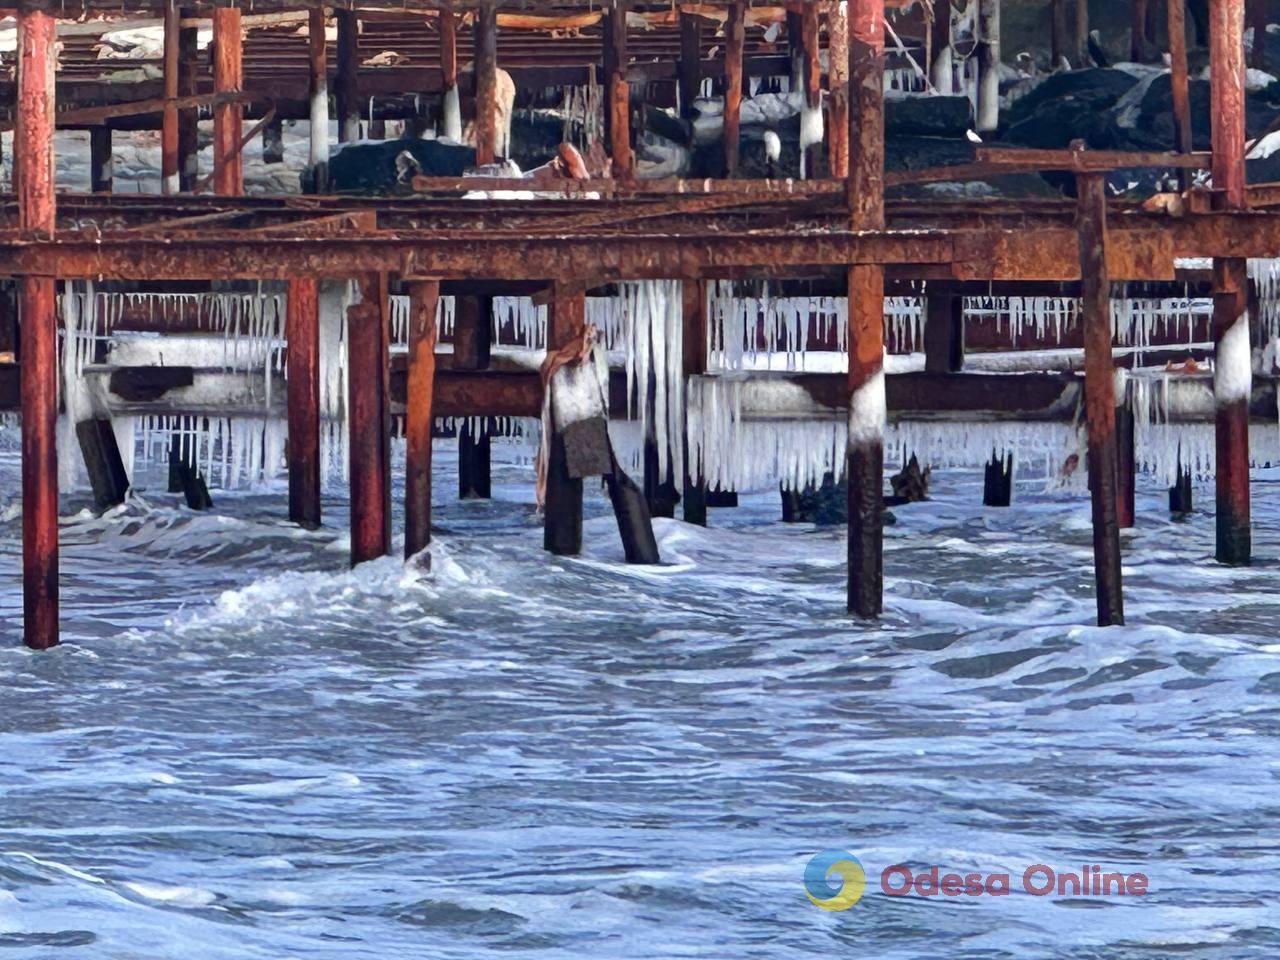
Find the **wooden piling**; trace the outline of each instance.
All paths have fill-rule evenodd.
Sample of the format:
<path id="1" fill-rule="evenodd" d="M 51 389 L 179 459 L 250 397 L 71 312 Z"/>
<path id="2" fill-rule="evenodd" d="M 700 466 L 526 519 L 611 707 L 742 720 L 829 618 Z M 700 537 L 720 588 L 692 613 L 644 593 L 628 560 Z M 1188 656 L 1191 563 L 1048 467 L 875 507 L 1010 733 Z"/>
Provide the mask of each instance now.
<path id="1" fill-rule="evenodd" d="M 1014 484 L 1013 467 L 1013 454 L 1009 451 L 1003 459 L 994 448 L 991 459 L 985 464 L 983 506 L 1007 508 L 1011 505 Z"/>
<path id="2" fill-rule="evenodd" d="M 549 447 L 544 506 L 544 549 L 554 555 L 575 556 L 581 552 L 583 513 L 583 480 L 569 476 L 563 437 L 553 426 Z M 548 312 L 548 347 L 550 351 L 558 350 L 580 338 L 585 324 L 585 293 L 580 289 L 566 290 L 556 283 L 553 287 L 551 303 Z"/>
<path id="3" fill-rule="evenodd" d="M 93 492 L 96 510 L 104 511 L 125 501 L 129 487 L 129 482 L 110 418 L 89 418 L 76 424 L 76 434 Z"/>
<path id="4" fill-rule="evenodd" d="M 630 91 L 627 75 L 629 60 L 627 41 L 627 21 L 628 0 L 612 0 L 607 26 L 606 43 L 609 48 L 609 61 L 612 68 L 607 78 L 610 150 L 613 175 L 616 179 L 628 179 L 632 174 L 633 159 L 631 145 L 630 118 Z"/>
<path id="5" fill-rule="evenodd" d="M 723 139 L 726 177 L 733 178 L 738 174 L 740 153 L 740 120 L 743 89 L 743 55 L 745 43 L 745 3 L 735 2 L 730 5 L 725 26 L 726 40 L 725 68 L 725 100 L 723 118 Z"/>
<path id="6" fill-rule="evenodd" d="M 932 373 L 955 373 L 963 370 L 965 345 L 964 318 L 964 298 L 941 285 L 931 285 L 927 288 L 925 297 L 926 319 L 923 335 L 926 371 Z"/>
<path id="7" fill-rule="evenodd" d="M 112 131 L 108 126 L 101 125 L 90 128 L 90 191 L 97 194 L 110 194 L 113 189 L 113 162 Z"/>
<path id="8" fill-rule="evenodd" d="M 319 527 L 321 520 L 319 310 L 318 284 L 316 280 L 308 277 L 289 280 L 286 309 L 287 367 L 289 520 L 309 528 Z"/>
<path id="9" fill-rule="evenodd" d="M 1117 524 L 1120 529 L 1130 529 L 1136 525 L 1136 474 L 1135 417 L 1133 412 L 1117 390 L 1116 425 L 1117 472 Z"/>
<path id="10" fill-rule="evenodd" d="M 816 3 L 810 2 L 802 5 L 799 16 L 802 64 L 801 75 L 803 95 L 808 109 L 820 118 L 821 100 L 821 77 L 819 11 Z M 806 179 L 815 179 L 818 175 L 818 163 L 822 150 L 822 141 L 811 144 L 806 150 L 803 174 Z M 802 121 L 802 140 L 804 134 Z"/>
<path id="11" fill-rule="evenodd" d="M 163 94 L 167 102 L 162 115 L 161 158 L 161 182 L 162 192 L 167 195 L 177 194 L 180 189 L 179 164 L 179 113 L 173 102 L 179 95 L 180 47 L 181 16 L 177 0 L 165 0 L 163 19 Z"/>
<path id="12" fill-rule="evenodd" d="M 1169 41 L 1171 94 L 1175 136 L 1175 149 L 1181 153 L 1191 153 L 1193 144 L 1189 94 L 1189 75 L 1185 18 L 1185 0 L 1167 0 L 1167 29 Z M 1190 171 L 1180 171 L 1180 179 L 1184 190 L 1190 185 Z"/>
<path id="13" fill-rule="evenodd" d="M 1240 565 L 1251 562 L 1248 408 L 1252 385 L 1252 368 L 1247 293 L 1246 260 L 1217 258 L 1214 262 L 1214 310 L 1216 438 L 1216 557 L 1222 563 Z M 1210 0 L 1210 26 L 1212 174 L 1218 209 L 1239 210 L 1246 206 L 1245 173 L 1245 119 L 1244 0 Z"/>
<path id="14" fill-rule="evenodd" d="M 360 279 L 360 302 L 349 307 L 348 357 L 351 548 L 353 565 L 387 555 L 391 545 L 390 482 L 389 355 L 389 327 L 386 274 L 372 274 Z"/>
<path id="15" fill-rule="evenodd" d="M 1091 497 L 1098 625 L 1105 626 L 1124 623 L 1119 530 L 1117 511 L 1117 468 L 1115 382 L 1110 311 L 1111 290 L 1106 257 L 1106 185 L 1104 176 L 1095 174 L 1076 176 L 1078 197 L 1077 226 L 1080 261 L 1085 361 L 1085 382 L 1089 480 Z"/>
<path id="16" fill-rule="evenodd" d="M 432 411 L 435 372 L 436 316 L 440 284 L 436 281 L 420 281 L 409 284 L 409 357 L 406 402 L 405 558 L 413 557 L 428 547 L 431 541 Z"/>
<path id="17" fill-rule="evenodd" d="M 179 192 L 193 191 L 199 178 L 198 161 L 198 130 L 199 112 L 197 108 L 178 110 L 178 141 L 177 145 Z M 194 96 L 198 93 L 199 79 L 198 29 L 194 26 L 180 26 L 178 33 L 178 87 L 180 96 Z M 181 9 L 180 15 L 191 14 L 189 9 Z"/>
<path id="18" fill-rule="evenodd" d="M 474 22 L 474 57 L 476 115 L 475 120 L 477 164 L 494 163 L 498 155 L 498 118 L 497 81 L 498 57 L 497 53 L 498 33 L 496 8 L 491 4 L 485 4 L 477 10 Z"/>
<path id="19" fill-rule="evenodd" d="M 866 619 L 879 616 L 883 606 L 883 432 L 886 416 L 883 327 L 884 275 L 880 265 L 855 264 L 848 269 L 849 417 L 847 459 L 848 491 L 848 611 Z M 884 8 L 882 0 L 852 0 L 847 7 L 850 33 L 850 166 L 847 195 L 852 230 L 883 230 L 885 223 L 883 180 L 885 155 L 883 80 Z"/>
<path id="20" fill-rule="evenodd" d="M 327 193 L 328 185 L 329 133 L 329 107 L 327 65 L 326 20 L 323 8 L 312 8 L 308 14 L 309 115 L 309 144 L 307 178 L 310 183 L 312 192 L 319 194 Z"/>
<path id="21" fill-rule="evenodd" d="M 446 8 L 439 11 L 441 77 L 442 100 L 441 121 L 438 130 L 439 135 L 460 142 L 463 136 L 460 96 L 458 81 L 457 30 L 458 19 L 456 14 Z"/>
<path id="22" fill-rule="evenodd" d="M 829 175 L 839 180 L 849 175 L 849 154 L 848 25 L 844 4 L 839 0 L 831 0 L 827 5 L 827 27 L 829 54 L 828 85 L 829 91 L 827 133 Z M 935 11 L 939 1 L 935 0 Z"/>
<path id="23" fill-rule="evenodd" d="M 696 13 L 681 11 L 679 15 L 680 37 L 681 42 L 678 69 L 678 90 L 681 116 L 689 120 L 694 116 L 693 103 L 699 96 L 701 84 L 701 50 L 702 22 Z"/>
<path id="24" fill-rule="evenodd" d="M 219 103 L 214 106 L 214 169 L 213 184 L 216 195 L 237 196 L 243 192 L 242 160 L 240 146 L 243 109 L 240 103 Z M 213 59 L 215 92 L 239 92 L 243 85 L 242 42 L 241 12 L 237 6 L 216 6 L 213 10 Z"/>
<path id="25" fill-rule="evenodd" d="M 359 22 L 356 12 L 349 10 L 335 9 L 333 14 L 337 30 L 335 90 L 336 112 L 339 142 L 351 142 L 359 139 L 360 98 L 358 89 L 359 51 Z"/>
<path id="26" fill-rule="evenodd" d="M 492 334 L 492 297 L 458 296 L 455 301 L 454 346 L 452 365 L 457 370 L 480 371 L 490 366 Z M 459 499 L 488 499 L 491 495 L 491 445 L 488 428 L 474 429 L 469 418 L 465 418 L 458 431 Z"/>
<path id="27" fill-rule="evenodd" d="M 683 371 L 686 387 L 686 412 L 688 408 L 687 382 L 689 377 L 705 373 L 708 353 L 705 282 L 685 280 L 682 285 L 683 351 Z M 684 446 L 684 476 L 682 506 L 683 518 L 686 522 L 705 527 L 707 523 L 707 485 L 699 467 L 690 461 L 687 419 L 681 435 Z"/>
<path id="28" fill-rule="evenodd" d="M 54 278 L 50 276 L 19 277 L 20 366 L 23 539 L 24 643 L 40 650 L 55 645 L 59 639 L 58 528 L 56 433 L 57 407 L 57 327 Z M 56 220 L 53 141 L 55 94 L 56 39 L 54 18 L 48 10 L 24 5 L 18 12 L 19 62 L 15 137 L 14 191 L 17 197 L 19 228 L 24 238 L 52 238 Z"/>

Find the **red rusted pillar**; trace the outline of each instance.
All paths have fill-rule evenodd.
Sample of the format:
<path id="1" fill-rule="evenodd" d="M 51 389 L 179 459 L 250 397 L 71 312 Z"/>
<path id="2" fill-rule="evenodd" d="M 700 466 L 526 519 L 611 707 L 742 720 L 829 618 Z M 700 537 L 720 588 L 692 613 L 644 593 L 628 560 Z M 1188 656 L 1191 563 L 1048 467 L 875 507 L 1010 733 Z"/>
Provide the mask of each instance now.
<path id="1" fill-rule="evenodd" d="M 705 373 L 708 353 L 705 281 L 684 280 L 683 285 L 683 372 L 687 383 L 689 377 Z M 691 462 L 687 440 L 688 429 L 686 420 L 683 439 L 685 471 L 682 503 L 684 521 L 705 527 L 707 523 L 707 485 L 700 468 Z"/>
<path id="2" fill-rule="evenodd" d="M 55 281 L 52 276 L 23 276 L 19 280 L 24 606 L 24 640 L 29 647 L 45 649 L 58 643 L 58 527 L 56 435 L 57 377 Z M 25 5 L 19 11 L 19 47 L 18 96 L 15 135 L 15 182 L 20 230 L 26 237 L 45 238 L 54 235 L 56 219 L 53 146 L 56 49 L 54 17 L 47 10 Z"/>
<path id="3" fill-rule="evenodd" d="M 613 0 L 607 22 L 606 44 L 609 48 L 608 58 L 611 69 L 607 78 L 610 150 L 614 178 L 625 179 L 631 177 L 633 161 L 631 146 L 630 119 L 630 92 L 627 76 L 629 61 L 627 42 L 627 20 L 628 0 Z"/>
<path id="4" fill-rule="evenodd" d="M 883 268 L 878 265 L 856 264 L 848 269 L 849 416 L 847 464 L 848 484 L 848 611 L 866 619 L 879 616 L 883 602 L 883 430 L 886 418 L 885 383 L 883 373 Z M 885 225 L 883 180 L 885 156 L 883 83 L 884 0 L 852 0 L 847 6 L 850 36 L 850 166 L 848 193 L 851 227 L 855 230 L 882 230 Z"/>
<path id="5" fill-rule="evenodd" d="M 679 15 L 681 40 L 680 59 L 678 66 L 678 86 L 681 115 L 687 119 L 693 118 L 693 105 L 700 93 L 701 81 L 701 39 L 702 35 L 701 22 L 697 14 L 682 11 Z"/>
<path id="6" fill-rule="evenodd" d="M 737 176 L 740 153 L 740 118 L 743 89 L 743 56 L 745 41 L 745 3 L 737 2 L 729 6 L 725 30 L 726 34 L 725 75 L 725 102 L 723 118 L 723 135 L 726 176 L 730 178 Z"/>
<path id="7" fill-rule="evenodd" d="M 1245 565 L 1251 560 L 1248 409 L 1252 385 L 1252 366 L 1247 298 L 1246 261 L 1236 259 L 1217 259 L 1214 263 L 1214 307 L 1216 442 L 1216 556 L 1221 563 Z M 1217 204 L 1221 209 L 1238 210 L 1246 206 L 1245 179 L 1244 0 L 1210 0 L 1210 28 L 1212 172 Z"/>
<path id="8" fill-rule="evenodd" d="M 476 114 L 475 128 L 476 132 L 477 164 L 494 163 L 498 155 L 497 44 L 498 29 L 496 8 L 487 3 L 477 11 L 474 23 L 474 37 L 475 55 L 474 59 Z"/>
<path id="9" fill-rule="evenodd" d="M 463 137 L 460 94 L 458 82 L 457 29 L 458 18 L 452 11 L 441 9 L 439 13 L 441 73 L 443 99 L 440 135 L 449 139 L 460 142 Z"/>
<path id="10" fill-rule="evenodd" d="M 553 429 L 548 445 L 549 452 L 544 505 L 544 549 L 555 555 L 576 556 L 582 551 L 583 480 L 569 477 L 563 437 Z M 581 337 L 585 321 L 585 293 L 580 290 L 572 292 L 561 290 L 558 284 L 553 287 L 552 300 L 548 313 L 548 350 L 559 350 Z"/>
<path id="11" fill-rule="evenodd" d="M 1127 371 L 1120 367 L 1116 372 L 1115 400 L 1117 473 L 1117 524 L 1120 529 L 1134 528 L 1136 521 L 1136 474 L 1135 415 L 1128 403 L 1127 390 Z"/>
<path id="12" fill-rule="evenodd" d="M 1167 29 L 1169 40 L 1171 90 L 1173 114 L 1175 129 L 1175 147 L 1178 152 L 1190 153 L 1193 146 L 1189 94 L 1189 77 L 1185 20 L 1185 0 L 1167 0 Z M 1189 185 L 1190 171 L 1182 171 L 1179 176 L 1184 189 Z"/>
<path id="13" fill-rule="evenodd" d="M 410 306 L 409 321 L 409 352 L 406 406 L 405 558 L 410 558 L 424 550 L 431 543 L 432 413 L 435 367 L 436 321 L 439 287 L 438 281 L 419 281 L 409 285 Z"/>
<path id="14" fill-rule="evenodd" d="M 359 22 L 355 12 L 348 10 L 334 10 L 334 17 L 337 31 L 335 91 L 335 100 L 339 142 L 351 142 L 359 139 L 359 112 L 360 108 L 358 86 L 359 54 L 358 50 Z"/>
<path id="15" fill-rule="evenodd" d="M 236 196 L 243 192 L 242 164 L 240 146 L 243 109 L 241 104 L 228 102 L 214 105 L 214 190 L 217 195 Z M 213 9 L 213 62 L 215 91 L 219 93 L 238 93 L 243 87 L 241 13 L 238 7 L 218 6 Z"/>
<path id="16" fill-rule="evenodd" d="M 801 7 L 800 16 L 802 56 L 802 81 L 806 110 L 802 117 L 801 128 L 801 145 L 809 144 L 805 152 L 803 176 L 811 180 L 817 176 L 819 158 L 824 137 L 818 127 L 821 123 L 821 77 L 819 11 L 816 2 L 808 2 Z"/>
<path id="17" fill-rule="evenodd" d="M 846 178 L 849 173 L 849 157 L 848 28 L 844 5 L 840 0 L 830 0 L 827 9 L 827 23 L 829 54 L 828 85 L 829 89 L 828 106 L 829 119 L 827 126 L 829 175 L 834 178 Z"/>
<path id="18" fill-rule="evenodd" d="M 286 334 L 287 340 L 289 517 L 291 521 L 310 528 L 319 527 L 321 520 L 319 319 L 318 281 L 309 277 L 289 280 L 287 299 Z"/>
<path id="19" fill-rule="evenodd" d="M 178 142 L 179 186 L 181 192 L 193 191 L 199 178 L 198 163 L 198 108 L 189 108 L 178 111 Z M 179 96 L 197 96 L 199 83 L 198 31 L 196 27 L 180 26 L 178 33 Z M 190 9 L 180 10 L 181 14 L 190 14 Z"/>
<path id="20" fill-rule="evenodd" d="M 180 11 L 176 0 L 165 0 L 163 27 L 163 94 L 167 102 L 162 117 L 161 164 L 162 192 L 170 196 L 179 192 L 179 117 L 177 107 L 171 102 L 178 97 L 180 61 L 179 51 L 180 29 Z"/>
<path id="21" fill-rule="evenodd" d="M 458 370 L 478 371 L 489 368 L 491 355 L 493 302 L 491 297 L 466 296 L 456 298 L 452 368 Z M 487 423 L 478 429 L 474 429 L 470 419 L 465 417 L 458 431 L 458 478 L 460 499 L 488 499 L 491 495 L 491 441 Z"/>
<path id="22" fill-rule="evenodd" d="M 1253 32 L 1252 46 L 1250 52 L 1249 65 L 1258 69 L 1266 71 L 1267 67 L 1266 53 L 1267 49 L 1267 33 L 1269 6 L 1268 0 L 1247 0 L 1247 13 L 1249 25 Z"/>
<path id="23" fill-rule="evenodd" d="M 1098 624 L 1105 626 L 1124 623 L 1117 499 L 1117 472 L 1115 390 L 1110 311 L 1110 283 L 1106 259 L 1106 214 L 1105 181 L 1101 175 L 1077 176 L 1078 204 L 1077 222 L 1080 264 L 1086 375 L 1086 413 L 1088 433 L 1088 465 L 1091 499 Z"/>
<path id="24" fill-rule="evenodd" d="M 351 526 L 351 548 L 353 565 L 389 554 L 391 545 L 390 488 L 390 424 L 388 403 L 389 381 L 389 330 L 386 274 L 373 274 L 360 279 L 360 301 L 348 309 L 348 388 Z"/>
<path id="25" fill-rule="evenodd" d="M 328 186 L 329 132 L 329 111 L 326 24 L 324 9 L 312 8 L 308 15 L 309 114 L 309 143 L 308 170 L 312 192 L 319 194 L 326 193 Z"/>

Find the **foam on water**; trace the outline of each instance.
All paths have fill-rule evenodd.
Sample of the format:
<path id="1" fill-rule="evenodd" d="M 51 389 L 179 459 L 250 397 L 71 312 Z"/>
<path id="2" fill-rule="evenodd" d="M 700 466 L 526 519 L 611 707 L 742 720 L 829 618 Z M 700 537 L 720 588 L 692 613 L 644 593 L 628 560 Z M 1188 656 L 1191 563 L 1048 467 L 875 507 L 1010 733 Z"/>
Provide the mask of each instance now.
<path id="1" fill-rule="evenodd" d="M 219 496 L 214 514 L 189 513 L 153 474 L 146 494 L 99 519 L 63 504 L 64 647 L 38 656 L 18 646 L 21 600 L 16 576 L 0 591 L 4 720 L 0 727 L 0 943 L 39 957 L 471 957 L 876 956 L 1273 957 L 1280 948 L 1271 889 L 1280 861 L 1274 830 L 1280 650 L 1275 641 L 1280 510 L 1274 473 L 1255 483 L 1256 566 L 1236 570 L 1212 563 L 1213 516 L 1170 523 L 1159 488 L 1141 489 L 1138 531 L 1124 534 L 1128 628 L 1095 628 L 1087 499 L 1025 487 L 1014 510 L 983 510 L 979 474 L 945 470 L 933 475 L 934 502 L 899 509 L 886 543 L 886 617 L 874 626 L 844 616 L 844 531 L 780 525 L 776 493 L 743 497 L 740 510 L 713 510 L 710 530 L 657 521 L 664 568 L 626 568 L 608 504 L 589 483 L 584 557 L 554 560 L 543 553 L 527 466 L 495 463 L 495 501 L 457 503 L 454 456 L 437 444 L 433 570 L 408 570 L 395 557 L 347 570 L 345 501 L 326 497 L 323 530 L 290 528 L 279 488 Z M 990 872 L 1094 862 L 1150 876 L 1149 896 L 1101 901 L 1045 897 L 888 899 L 875 888 L 880 869 L 897 862 Z M 866 898 L 843 915 L 814 909 L 801 886 L 808 857 L 831 846 L 854 851 L 874 878 Z M 0 557 L 17 571 L 21 514 L 0 510 Z M 16 454 L 0 451 L 1 490 L 16 493 Z"/>

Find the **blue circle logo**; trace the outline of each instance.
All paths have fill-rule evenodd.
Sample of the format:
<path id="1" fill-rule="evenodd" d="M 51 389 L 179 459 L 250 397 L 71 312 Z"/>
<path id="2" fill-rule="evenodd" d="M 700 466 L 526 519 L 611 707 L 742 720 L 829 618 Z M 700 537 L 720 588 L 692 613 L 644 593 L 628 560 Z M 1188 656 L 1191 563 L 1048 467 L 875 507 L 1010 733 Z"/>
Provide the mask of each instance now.
<path id="1" fill-rule="evenodd" d="M 804 874 L 804 885 L 806 893 L 811 902 L 822 909 L 830 911 L 843 911 L 856 904 L 865 892 L 866 882 L 865 872 L 859 860 L 847 851 L 836 849 L 830 849 L 817 854 L 809 861 Z M 840 878 L 840 883 L 833 886 L 829 879 L 833 874 Z"/>

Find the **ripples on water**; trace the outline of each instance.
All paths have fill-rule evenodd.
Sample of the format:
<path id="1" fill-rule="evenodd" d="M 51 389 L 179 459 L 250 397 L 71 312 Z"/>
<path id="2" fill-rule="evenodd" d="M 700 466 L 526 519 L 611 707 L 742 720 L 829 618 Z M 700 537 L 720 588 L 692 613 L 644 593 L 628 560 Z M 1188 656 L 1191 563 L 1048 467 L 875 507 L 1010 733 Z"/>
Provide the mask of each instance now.
<path id="1" fill-rule="evenodd" d="M 1280 489 L 1255 485 L 1256 567 L 1235 571 L 1212 564 L 1212 516 L 1170 523 L 1159 491 L 1140 495 L 1140 532 L 1125 536 L 1129 628 L 1095 629 L 1087 500 L 1027 494 L 1013 511 L 983 511 L 979 476 L 955 472 L 935 478 L 935 502 L 901 509 L 887 541 L 887 616 L 874 628 L 844 618 L 843 534 L 779 524 L 777 495 L 744 498 L 741 510 L 714 512 L 710 531 L 659 521 L 665 568 L 625 568 L 606 502 L 590 499 L 584 559 L 547 558 L 523 469 L 495 467 L 497 502 L 456 503 L 452 460 L 440 449 L 434 573 L 424 579 L 390 559 L 347 571 L 344 504 L 325 503 L 332 529 L 307 534 L 284 524 L 285 494 L 219 497 L 217 513 L 195 516 L 156 493 L 105 518 L 70 517 L 62 524 L 65 646 L 41 655 L 20 648 L 20 518 L 12 507 L 0 518 L 3 719 L 0 723 L 0 944 L 29 957 L 567 957 L 1275 957 L 1280 951 L 1276 778 L 1278 766 Z M 875 889 L 881 868 L 897 862 L 1019 875 L 1035 861 L 1075 870 L 1084 861 L 1150 876 L 1146 898 L 889 899 Z M 811 907 L 800 881 L 809 856 L 830 846 L 852 850 L 869 869 L 868 896 L 844 914 Z M 13 455 L 0 464 L 1 489 L 17 494 Z"/>

